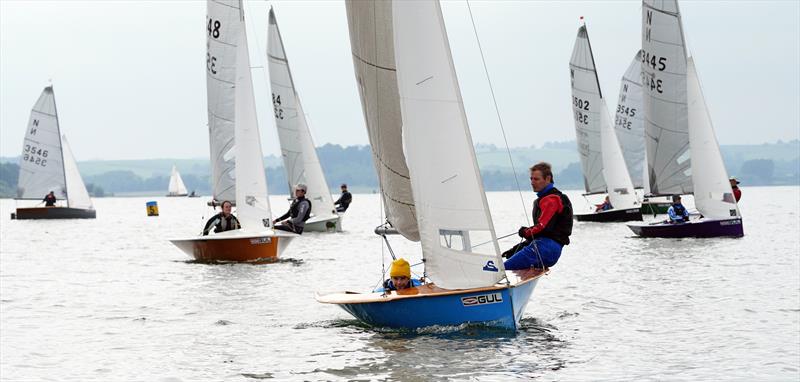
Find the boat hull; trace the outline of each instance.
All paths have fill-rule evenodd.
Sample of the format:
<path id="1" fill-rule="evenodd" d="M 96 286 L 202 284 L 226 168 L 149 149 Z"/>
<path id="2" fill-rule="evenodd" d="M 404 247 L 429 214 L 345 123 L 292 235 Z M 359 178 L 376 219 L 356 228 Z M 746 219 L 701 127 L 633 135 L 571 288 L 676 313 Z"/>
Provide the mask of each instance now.
<path id="1" fill-rule="evenodd" d="M 628 224 L 628 226 L 636 235 L 644 237 L 661 238 L 686 238 L 739 237 L 744 236 L 742 218 L 736 218 L 734 219 L 708 220 L 691 221 L 687 223 L 677 224 L 662 223 L 652 224 L 641 223 L 637 224 Z"/>
<path id="2" fill-rule="evenodd" d="M 167 194 L 166 197 L 186 197 L 189 195 L 187 194 Z"/>
<path id="3" fill-rule="evenodd" d="M 198 261 L 207 262 L 250 262 L 277 259 L 291 240 L 292 236 L 265 234 L 263 235 L 255 235 L 222 237 L 204 236 L 195 238 L 170 240 L 173 244 Z"/>
<path id="4" fill-rule="evenodd" d="M 642 214 L 640 208 L 630 208 L 632 209 L 609 210 L 586 214 L 574 214 L 575 218 L 579 221 L 598 222 L 613 222 L 636 221 L 642 221 Z"/>
<path id="5" fill-rule="evenodd" d="M 83 209 L 64 207 L 31 207 L 29 208 L 17 208 L 15 213 L 12 213 L 11 218 L 20 220 L 31 219 L 92 219 L 96 218 L 96 211 L 92 209 Z"/>
<path id="6" fill-rule="evenodd" d="M 347 292 L 316 296 L 319 302 L 336 304 L 359 320 L 371 326 L 401 329 L 414 329 L 433 326 L 454 326 L 464 324 L 477 324 L 513 330 L 517 329 L 532 294 L 543 271 L 530 269 L 528 277 L 512 286 L 499 284 L 495 287 L 458 290 L 445 290 L 430 284 L 397 292 L 363 294 Z"/>
<path id="7" fill-rule="evenodd" d="M 303 232 L 342 232 L 342 226 L 341 222 L 342 218 L 342 215 L 335 215 L 337 216 L 326 217 L 328 218 L 318 219 L 312 218 L 306 221 Z"/>

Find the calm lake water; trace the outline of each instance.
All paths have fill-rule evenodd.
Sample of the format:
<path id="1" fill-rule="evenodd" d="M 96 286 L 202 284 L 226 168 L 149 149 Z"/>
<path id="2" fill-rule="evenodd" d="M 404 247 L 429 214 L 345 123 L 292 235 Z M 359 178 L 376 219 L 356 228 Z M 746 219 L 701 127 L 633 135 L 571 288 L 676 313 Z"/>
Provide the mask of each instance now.
<path id="1" fill-rule="evenodd" d="M 744 239 L 636 239 L 624 224 L 576 223 L 572 241 L 551 273 L 540 282 L 525 313 L 522 330 L 515 334 L 472 327 L 431 329 L 412 333 L 365 328 L 336 306 L 317 304 L 315 290 L 371 290 L 381 280 L 382 260 L 389 258 L 372 229 L 382 221 L 377 195 L 356 195 L 344 221 L 346 232 L 339 234 L 308 233 L 293 242 L 279 263 L 256 265 L 214 265 L 194 263 L 166 239 L 197 234 L 210 211 L 204 198 L 95 198 L 98 219 L 80 221 L 10 221 L 14 200 L 0 200 L 0 379 L 9 380 L 251 381 L 261 379 L 294 380 L 607 380 L 796 380 L 800 379 L 800 191 L 798 187 L 743 188 Z M 514 232 L 524 222 L 533 194 L 527 192 L 524 210 L 517 193 L 488 193 L 498 235 Z M 420 257 L 418 244 L 392 239 L 394 251 L 416 263 Z M 145 201 L 158 200 L 161 217 L 145 217 Z M 289 207 L 283 195 L 271 199 L 276 214 Z M 573 203 L 583 203 L 579 193 L 571 192 Z"/>

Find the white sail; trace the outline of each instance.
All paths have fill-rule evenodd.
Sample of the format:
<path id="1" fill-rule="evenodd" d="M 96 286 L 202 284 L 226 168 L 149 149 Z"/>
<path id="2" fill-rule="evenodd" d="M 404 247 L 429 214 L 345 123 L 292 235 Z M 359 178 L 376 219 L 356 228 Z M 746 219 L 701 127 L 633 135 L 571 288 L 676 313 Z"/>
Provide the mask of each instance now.
<path id="1" fill-rule="evenodd" d="M 183 181 L 175 165 L 173 165 L 169 182 L 168 195 L 173 196 L 184 196 L 188 194 L 187 190 Z"/>
<path id="2" fill-rule="evenodd" d="M 279 28 L 273 10 L 269 11 L 269 33 L 267 50 L 274 116 L 281 148 L 283 162 L 289 185 L 289 195 L 294 197 L 293 186 L 300 183 L 306 184 L 308 189 L 306 195 L 312 204 L 312 215 L 319 217 L 332 216 L 336 214 L 330 190 L 324 176 L 301 104 L 295 88 Z"/>
<path id="3" fill-rule="evenodd" d="M 614 209 L 629 209 L 636 208 L 639 204 L 630 176 L 628 172 L 615 130 L 611 123 L 610 117 L 607 111 L 607 106 L 605 100 L 601 98 L 601 139 L 603 170 L 603 176 L 608 187 L 607 191 L 610 202 Z"/>
<path id="4" fill-rule="evenodd" d="M 688 126 L 686 84 L 686 50 L 677 0 L 644 0 L 642 8 L 642 80 L 644 92 L 644 121 L 648 172 L 651 192 L 655 194 L 687 194 L 692 192 Z"/>
<path id="5" fill-rule="evenodd" d="M 207 18 L 206 22 L 207 48 L 206 66 L 207 70 L 207 104 L 213 198 L 218 201 L 228 200 L 235 202 L 235 193 L 234 116 L 236 69 L 236 52 L 240 34 L 244 34 L 244 26 L 240 23 L 241 5 L 240 0 L 207 0 Z"/>
<path id="6" fill-rule="evenodd" d="M 572 105 L 576 134 L 576 139 L 583 172 L 585 191 L 589 193 L 598 193 L 605 192 L 607 188 L 603 175 L 603 164 L 601 150 L 601 116 L 604 112 L 601 108 L 601 101 L 602 97 L 590 44 L 585 26 L 581 26 L 578 32 L 570 61 L 570 70 L 572 94 Z"/>
<path id="7" fill-rule="evenodd" d="M 76 161 L 66 138 L 66 136 L 62 136 L 62 143 L 66 184 L 68 192 L 68 207 L 83 209 L 93 209 L 93 204 L 78 169 Z"/>
<path id="8" fill-rule="evenodd" d="M 20 167 L 18 179 L 17 194 L 17 199 L 35 199 L 40 200 L 52 190 L 59 199 L 65 199 L 67 195 L 67 190 L 64 170 L 60 131 L 53 89 L 49 85 L 42 92 L 32 109 L 23 144 L 22 154 L 20 158 Z"/>
<path id="9" fill-rule="evenodd" d="M 695 205 L 699 212 L 707 218 L 728 218 L 741 216 L 735 201 L 711 120 L 700 85 L 693 59 L 689 57 L 688 62 L 688 109 L 690 144 L 693 161 L 692 172 Z"/>
<path id="10" fill-rule="evenodd" d="M 440 287 L 449 289 L 468 288 L 493 285 L 504 277 L 503 265 L 481 179 L 465 114 L 440 7 L 439 1 L 411 2 L 395 1 L 392 8 L 398 85 L 401 102 L 404 144 L 411 180 L 427 276 Z M 486 241 L 491 244 L 474 246 Z"/>
<path id="11" fill-rule="evenodd" d="M 357 82 L 375 166 L 378 177 L 387 219 L 405 238 L 416 241 L 420 239 L 410 179 L 402 144 L 402 122 L 395 64 L 395 54 L 393 42 L 392 1 L 369 1 L 347 0 L 346 5 L 352 52 Z"/>
<path id="12" fill-rule="evenodd" d="M 622 77 L 615 117 L 615 128 L 626 164 L 629 173 L 634 187 L 642 189 L 645 185 L 645 141 L 644 136 L 642 87 L 641 82 L 641 49 L 636 55 L 628 68 Z"/>
<path id="13" fill-rule="evenodd" d="M 268 198 L 266 178 L 263 163 L 263 158 L 252 83 L 249 55 L 246 33 L 240 33 L 236 52 L 235 103 L 235 150 L 237 161 L 235 168 L 237 211 L 239 220 L 243 230 L 254 231 L 262 231 L 267 227 L 271 226 L 271 212 Z M 242 32 L 244 30 L 244 15 L 242 14 L 239 21 Z"/>

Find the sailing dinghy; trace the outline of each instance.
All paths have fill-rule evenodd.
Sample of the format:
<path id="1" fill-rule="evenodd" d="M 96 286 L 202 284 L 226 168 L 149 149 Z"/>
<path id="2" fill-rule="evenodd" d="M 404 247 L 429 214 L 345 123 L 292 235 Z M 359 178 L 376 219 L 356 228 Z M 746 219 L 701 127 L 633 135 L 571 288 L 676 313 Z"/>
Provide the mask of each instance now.
<path id="1" fill-rule="evenodd" d="M 578 213 L 574 215 L 578 221 L 611 222 L 642 220 L 640 206 L 614 129 L 609 116 L 606 103 L 601 91 L 586 25 L 579 27 L 570 62 L 572 102 L 578 147 L 583 171 L 586 195 L 599 194 L 607 194 L 612 208 L 596 212 Z"/>
<path id="2" fill-rule="evenodd" d="M 49 207 L 21 207 L 11 214 L 11 219 L 53 219 L 96 218 L 96 212 L 93 207 L 92 202 L 81 177 L 75 160 L 65 136 L 61 135 L 54 94 L 52 86 L 46 86 L 32 109 L 23 144 L 17 190 L 17 200 L 35 200 L 40 201 L 52 190 L 59 199 L 66 201 L 65 205 Z"/>
<path id="3" fill-rule="evenodd" d="M 346 2 L 353 58 L 366 122 L 386 204 L 387 220 L 404 237 L 421 242 L 426 284 L 399 291 L 367 293 L 344 292 L 317 293 L 318 302 L 338 305 L 361 321 L 374 326 L 410 329 L 438 325 L 482 324 L 515 330 L 543 270 L 505 271 L 483 188 L 451 55 L 439 1 L 411 2 L 394 1 L 368 2 L 351 0 Z M 389 201 L 389 192 L 399 197 Z"/>
<path id="4" fill-rule="evenodd" d="M 167 197 L 178 197 L 187 196 L 188 192 L 180 175 L 175 165 L 173 165 L 169 182 L 168 191 Z"/>
<path id="5" fill-rule="evenodd" d="M 223 190 L 235 189 L 236 213 L 241 229 L 203 236 L 170 240 L 173 244 L 199 261 L 234 261 L 238 262 L 276 259 L 293 238 L 299 236 L 293 233 L 273 230 L 256 112 L 243 10 L 241 1 L 224 1 L 208 0 L 208 60 L 214 64 L 207 67 L 207 84 L 209 88 L 209 116 L 219 118 L 217 112 L 230 115 L 234 134 L 232 140 L 234 164 L 234 185 Z M 234 110 L 224 110 L 220 105 L 226 105 Z M 214 179 L 214 185 L 224 184 L 218 179 Z M 216 150 L 212 147 L 212 162 Z M 215 188 L 215 197 L 219 195 Z"/>
<path id="6" fill-rule="evenodd" d="M 687 55 L 679 8 L 676 0 L 644 0 L 642 9 L 642 68 L 645 93 L 644 113 L 647 144 L 648 167 L 651 189 L 655 194 L 670 194 L 693 193 L 696 207 L 702 216 L 687 223 L 673 224 L 665 222 L 627 224 L 636 235 L 647 237 L 739 237 L 744 235 L 741 215 L 731 189 L 694 63 L 694 58 Z"/>
<path id="7" fill-rule="evenodd" d="M 289 195 L 293 197 L 295 184 L 305 184 L 307 188 L 306 198 L 310 200 L 312 206 L 310 219 L 305 222 L 304 232 L 313 231 L 323 232 L 332 231 L 341 231 L 341 215 L 336 212 L 331 194 L 318 158 L 311 134 L 294 84 L 280 32 L 272 7 L 269 13 L 268 61 L 274 116 L 280 144 L 283 162 L 289 186 Z"/>

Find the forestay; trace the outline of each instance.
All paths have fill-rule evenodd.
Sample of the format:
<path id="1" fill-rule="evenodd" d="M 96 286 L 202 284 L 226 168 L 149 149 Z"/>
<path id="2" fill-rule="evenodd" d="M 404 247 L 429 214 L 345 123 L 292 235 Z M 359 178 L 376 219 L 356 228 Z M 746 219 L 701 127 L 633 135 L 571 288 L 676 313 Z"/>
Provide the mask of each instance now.
<path id="1" fill-rule="evenodd" d="M 207 103 L 213 199 L 217 201 L 229 200 L 235 202 L 235 182 L 234 127 L 235 111 L 236 51 L 240 33 L 244 35 L 244 25 L 239 21 L 242 12 L 240 0 L 208 0 L 206 25 L 207 39 Z"/>
<path id="2" fill-rule="evenodd" d="M 236 54 L 237 66 L 235 80 L 235 132 L 237 165 L 235 166 L 236 184 L 236 194 L 238 218 L 243 229 L 249 231 L 262 231 L 267 227 L 271 226 L 271 212 L 267 192 L 267 186 L 263 164 L 263 158 L 254 97 L 246 33 L 240 33 Z M 244 29 L 244 16 L 243 13 L 239 22 L 242 32 Z"/>
<path id="3" fill-rule="evenodd" d="M 289 185 L 289 195 L 294 197 L 293 186 L 299 183 L 306 184 L 308 188 L 306 196 L 312 203 L 312 215 L 322 217 L 335 215 L 335 210 L 332 198 L 320 164 L 309 128 L 298 96 L 293 81 L 279 28 L 273 11 L 271 8 L 269 14 L 268 61 L 274 115 L 280 143 L 283 162 Z"/>
<path id="4" fill-rule="evenodd" d="M 570 70 L 572 94 L 572 105 L 576 134 L 576 139 L 583 172 L 585 191 L 589 193 L 596 193 L 605 192 L 607 188 L 603 175 L 600 128 L 602 110 L 600 101 L 602 97 L 588 36 L 585 26 L 580 26 L 570 61 Z"/>
<path id="5" fill-rule="evenodd" d="M 652 194 L 687 194 L 692 192 L 688 125 L 686 85 L 686 51 L 679 10 L 676 0 L 644 0 L 642 8 L 642 59 L 641 64 L 644 95 L 644 119 L 648 174 Z"/>
<path id="6" fill-rule="evenodd" d="M 52 190 L 58 198 L 63 199 L 67 197 L 67 193 L 59 126 L 53 88 L 49 85 L 42 92 L 32 109 L 23 144 L 22 154 L 20 158 L 20 167 L 18 179 L 17 194 L 17 199 L 35 199 L 40 200 Z"/>
<path id="7" fill-rule="evenodd" d="M 66 185 L 68 191 L 67 200 L 68 207 L 83 209 L 92 209 L 93 205 L 90 197 L 81 176 L 75 159 L 68 142 L 66 136 L 62 136 L 62 146 L 63 150 L 64 166 Z"/>
<path id="8" fill-rule="evenodd" d="M 695 68 L 693 59 L 689 57 L 688 62 L 688 111 L 691 154 L 693 160 L 692 174 L 694 186 L 694 197 L 696 207 L 701 214 L 707 218 L 728 218 L 741 216 L 730 185 L 726 169 L 723 162 L 714 130 Z"/>
<path id="9" fill-rule="evenodd" d="M 387 219 L 406 239 L 418 241 L 420 237 L 410 179 L 402 144 L 402 122 L 395 64 L 395 51 L 393 43 L 392 1 L 367 1 L 347 0 L 346 5 L 350 38 L 356 78 L 373 156 L 373 160 L 378 176 Z"/>
<path id="10" fill-rule="evenodd" d="M 175 165 L 173 165 L 170 178 L 168 192 L 169 195 L 187 195 L 187 190 L 183 181 Z"/>
<path id="11" fill-rule="evenodd" d="M 394 41 L 403 126 L 403 139 L 412 183 L 426 272 L 429 278 L 440 287 L 450 289 L 479 287 L 492 285 L 504 278 L 504 269 L 480 176 L 453 64 L 440 6 L 438 1 L 414 2 L 393 2 Z M 474 246 L 488 240 L 490 244 Z"/>
<path id="12" fill-rule="evenodd" d="M 642 116 L 643 112 L 642 108 L 643 104 L 641 78 L 641 49 L 635 56 L 622 78 L 615 118 L 615 126 L 617 135 L 633 185 L 637 188 L 643 188 L 645 179 L 645 150 L 644 127 Z"/>

